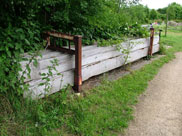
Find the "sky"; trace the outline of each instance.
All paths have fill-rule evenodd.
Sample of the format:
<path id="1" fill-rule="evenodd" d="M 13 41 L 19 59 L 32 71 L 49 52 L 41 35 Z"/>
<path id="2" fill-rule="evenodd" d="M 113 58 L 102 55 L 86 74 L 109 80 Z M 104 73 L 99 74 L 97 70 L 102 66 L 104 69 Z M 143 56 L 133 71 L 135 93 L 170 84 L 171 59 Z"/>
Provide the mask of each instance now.
<path id="1" fill-rule="evenodd" d="M 144 5 L 148 5 L 149 8 L 153 9 L 157 9 L 167 7 L 168 5 L 169 4 L 173 2 L 175 2 L 181 4 L 182 4 L 182 0 L 140 0 L 141 2 L 140 3 Z"/>

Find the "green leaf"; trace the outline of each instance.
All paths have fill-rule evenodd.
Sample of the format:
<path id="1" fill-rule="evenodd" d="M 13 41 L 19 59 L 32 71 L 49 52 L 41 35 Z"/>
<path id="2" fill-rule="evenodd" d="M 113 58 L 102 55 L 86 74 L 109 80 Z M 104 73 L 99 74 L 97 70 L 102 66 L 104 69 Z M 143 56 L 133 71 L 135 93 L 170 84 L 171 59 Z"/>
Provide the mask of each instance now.
<path id="1" fill-rule="evenodd" d="M 37 59 L 34 59 L 33 65 L 36 67 L 38 66 L 38 62 Z"/>
<path id="2" fill-rule="evenodd" d="M 21 44 L 17 43 L 15 43 L 15 50 L 17 50 L 21 48 L 23 46 Z"/>
<path id="3" fill-rule="evenodd" d="M 30 45 L 30 42 L 26 39 L 25 38 L 25 43 L 28 45 Z"/>
<path id="4" fill-rule="evenodd" d="M 45 83 L 40 83 L 39 86 L 44 86 Z"/>

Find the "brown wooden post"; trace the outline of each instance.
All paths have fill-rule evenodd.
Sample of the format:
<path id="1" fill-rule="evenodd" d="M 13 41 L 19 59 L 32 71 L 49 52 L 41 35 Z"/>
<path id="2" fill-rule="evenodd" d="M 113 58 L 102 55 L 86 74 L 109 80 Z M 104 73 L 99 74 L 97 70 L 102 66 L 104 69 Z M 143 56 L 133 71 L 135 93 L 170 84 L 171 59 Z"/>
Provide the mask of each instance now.
<path id="1" fill-rule="evenodd" d="M 81 90 L 82 82 L 82 36 L 74 36 L 75 50 L 75 65 L 74 80 L 74 89 L 78 94 Z"/>
<path id="2" fill-rule="evenodd" d="M 148 52 L 148 56 L 152 56 L 153 48 L 154 34 L 154 28 L 150 28 L 151 33 L 150 36 L 150 44 Z"/>

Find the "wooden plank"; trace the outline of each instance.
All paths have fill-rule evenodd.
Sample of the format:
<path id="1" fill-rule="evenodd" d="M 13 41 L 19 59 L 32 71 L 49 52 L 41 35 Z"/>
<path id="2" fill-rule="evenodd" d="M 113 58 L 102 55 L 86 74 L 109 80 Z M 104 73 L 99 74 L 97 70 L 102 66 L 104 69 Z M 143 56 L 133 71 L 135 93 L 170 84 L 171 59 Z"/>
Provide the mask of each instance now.
<path id="1" fill-rule="evenodd" d="M 72 69 L 71 71 L 68 71 L 63 73 L 62 72 L 63 76 L 56 76 L 53 78 L 52 78 L 50 82 L 51 86 L 51 92 L 46 92 L 44 91 L 45 87 L 46 86 L 40 86 L 40 82 L 41 83 L 43 82 L 40 80 L 36 80 L 29 82 L 30 88 L 29 86 L 30 91 L 26 91 L 24 94 L 24 97 L 31 97 L 33 99 L 39 98 L 43 98 L 46 94 L 50 94 L 60 91 L 60 89 L 65 87 L 65 86 L 70 84 L 73 85 L 74 81 L 74 73 Z"/>
<path id="2" fill-rule="evenodd" d="M 98 74 L 104 73 L 111 70 L 119 67 L 123 65 L 125 60 L 124 57 L 124 55 L 120 55 L 122 56 L 118 56 L 114 58 L 113 58 L 97 63 L 87 66 L 83 67 L 83 80 L 86 80 L 93 76 L 100 75 Z M 128 60 L 128 64 L 130 62 L 133 62 L 137 60 L 146 56 L 147 56 L 148 48 L 144 48 L 144 49 L 139 50 L 131 53 L 129 56 L 130 56 Z M 159 48 L 159 45 L 155 45 L 154 48 L 154 52 L 157 52 Z"/>
<path id="3" fill-rule="evenodd" d="M 112 52 L 107 52 L 103 54 L 99 54 L 96 56 L 91 56 L 87 58 L 84 58 L 82 62 L 83 63 L 82 67 L 89 65 L 93 64 L 91 63 L 96 63 L 100 61 L 104 60 L 118 56 L 122 55 L 121 54 L 120 52 L 114 51 L 110 51 Z M 74 63 L 76 63 L 71 59 L 72 60 L 65 62 L 67 63 L 63 63 L 58 66 L 56 66 L 56 68 L 60 73 L 66 71 L 73 69 L 74 69 L 74 65 L 75 67 Z M 47 73 L 48 71 L 48 69 L 44 69 L 39 71 L 41 72 L 39 73 Z M 53 74 L 56 74 L 55 70 L 54 72 L 53 70 Z"/>
<path id="4" fill-rule="evenodd" d="M 83 59 L 86 59 L 87 57 L 94 56 L 94 58 L 97 58 L 98 55 L 112 51 L 116 51 L 117 54 L 116 47 L 96 47 L 95 45 L 93 49 L 92 47 L 90 51 L 89 47 L 88 50 L 83 50 Z M 43 69 L 50 65 L 51 64 L 47 61 L 50 61 L 52 59 L 57 59 L 59 63 L 60 64 L 67 61 L 72 60 L 70 59 L 74 60 L 75 59 L 70 57 L 72 56 L 62 56 L 62 55 L 55 58 L 52 56 L 47 60 L 42 60 L 39 62 L 44 64 L 40 64 L 40 68 Z M 149 46 L 149 43 L 148 39 L 139 39 L 134 41 L 138 44 L 132 45 L 134 47 L 130 50 L 133 51 Z M 157 38 L 155 38 L 155 40 L 154 45 L 158 43 L 159 39 Z M 127 46 L 128 43 L 123 43 L 123 46 Z M 86 65 L 90 63 L 84 63 L 83 61 L 83 65 Z M 105 56 L 107 57 L 106 54 Z M 106 57 L 105 59 L 107 59 Z M 101 61 L 100 59 L 99 61 Z M 144 40 L 146 41 L 143 41 Z M 46 64 L 48 65 L 45 65 Z"/>
<path id="5" fill-rule="evenodd" d="M 83 58 L 83 66 L 90 65 L 93 63 L 96 63 L 100 61 L 104 61 L 103 60 L 115 57 L 121 55 L 121 53 L 117 51 L 109 51 L 111 52 L 107 52 L 103 54 L 98 53 L 100 54 L 93 56 L 92 56 L 85 58 Z M 68 61 L 66 63 L 62 63 L 58 66 L 56 68 L 59 72 L 63 72 L 74 68 L 74 57 L 72 58 Z M 44 74 L 46 71 L 46 69 L 44 69 L 43 72 Z M 48 63 L 43 63 L 46 64 Z M 42 71 L 41 69 L 40 72 Z"/>
<path id="6" fill-rule="evenodd" d="M 27 74 L 24 74 L 25 80 L 23 81 L 27 82 L 35 79 L 40 79 L 38 68 L 33 65 L 33 63 L 31 63 L 29 64 L 29 62 L 23 62 L 22 64 L 21 62 L 22 69 L 23 70 L 19 72 L 20 78 L 22 76 L 24 71 L 26 70 L 26 72 L 28 72 L 26 69 L 26 66 L 28 63 L 30 68 L 31 69 L 30 74 L 31 78 L 28 78 Z"/>
<path id="7" fill-rule="evenodd" d="M 111 50 L 116 49 L 111 46 L 107 47 L 97 47 L 97 45 L 93 45 L 89 46 L 84 46 L 83 49 L 83 57 L 90 56 L 97 54 L 100 52 L 101 53 L 109 51 L 113 51 Z M 68 54 L 64 54 L 62 53 L 49 50 L 44 50 L 40 53 L 42 54 L 42 58 L 38 57 L 41 61 L 42 60 L 58 57 L 60 56 L 61 57 L 66 55 Z M 137 46 L 132 50 L 134 51 L 144 47 L 149 46 L 149 38 L 140 38 L 142 39 L 131 40 L 131 42 L 139 42 L 137 43 L 143 42 L 144 44 L 144 46 L 142 47 Z M 155 36 L 154 45 L 159 43 L 159 36 Z M 31 56 L 26 53 L 24 55 L 25 58 L 30 58 Z M 125 43 L 121 43 L 124 45 L 125 45 Z"/>
<path id="8" fill-rule="evenodd" d="M 124 55 L 122 55 L 102 61 L 99 62 L 91 65 L 85 66 L 83 68 L 83 81 L 84 81 L 90 78 L 90 77 L 98 75 L 103 73 L 114 69 L 123 65 L 124 61 Z M 61 73 L 63 74 L 63 79 L 62 76 L 54 76 L 53 80 L 52 78 L 51 80 L 52 90 L 51 88 L 51 92 L 47 93 L 50 94 L 54 93 L 58 91 L 66 85 L 71 84 L 72 86 L 73 82 L 73 70 L 72 70 Z M 34 98 L 40 97 L 38 98 L 44 97 L 45 93 L 44 91 L 44 87 L 38 85 L 43 81 L 39 80 L 36 80 L 29 82 L 30 86 L 30 93 L 26 92 L 24 95 L 26 98 L 29 94 L 32 98 L 36 99 Z M 148 48 L 144 48 L 131 53 L 129 58 L 128 62 L 132 62 L 147 56 Z M 153 53 L 158 52 L 159 50 L 159 45 L 155 45 L 153 48 Z"/>
<path id="9" fill-rule="evenodd" d="M 51 46 L 48 47 L 50 50 L 57 51 L 64 53 L 67 53 L 73 55 L 75 54 L 75 50 L 71 49 L 64 48 L 60 47 L 55 47 L 51 45 Z"/>
<path id="10" fill-rule="evenodd" d="M 31 70 L 32 68 L 31 75 L 31 79 L 26 79 L 26 82 L 32 80 L 39 79 L 41 78 L 39 74 L 40 73 L 47 73 L 48 70 L 47 67 L 52 65 L 51 62 L 51 60 L 56 59 L 58 60 L 59 67 L 58 65 L 56 68 L 60 73 L 66 71 L 73 69 L 74 69 L 74 56 L 60 53 L 58 52 L 56 52 L 58 56 L 56 57 L 49 53 L 53 53 L 49 51 L 45 51 L 50 54 L 46 57 L 48 59 L 45 59 L 45 56 L 44 57 L 44 58 L 39 60 L 38 62 L 38 66 L 39 67 L 35 68 L 31 65 Z M 98 47 L 94 46 L 94 47 L 89 46 L 88 45 L 87 50 L 84 50 L 83 55 L 82 66 L 92 65 L 92 63 L 97 63 L 104 60 L 115 57 L 122 54 L 122 49 L 120 52 L 115 49 L 117 48 L 113 47 Z M 133 52 L 137 50 L 145 48 L 149 46 L 149 42 L 147 37 L 147 39 L 143 38 L 144 39 L 130 40 L 135 42 L 131 42 L 132 44 L 131 52 Z M 159 38 L 157 37 L 155 37 L 154 43 L 158 43 L 159 42 Z M 126 48 L 128 44 L 129 43 L 123 43 L 124 48 Z M 53 74 L 56 74 L 54 71 Z M 48 54 L 45 54 L 43 55 L 47 55 Z M 135 43 L 135 44 L 132 43 L 136 42 Z M 50 58 L 48 58 L 49 55 Z M 24 61 L 22 64 L 23 65 Z"/>

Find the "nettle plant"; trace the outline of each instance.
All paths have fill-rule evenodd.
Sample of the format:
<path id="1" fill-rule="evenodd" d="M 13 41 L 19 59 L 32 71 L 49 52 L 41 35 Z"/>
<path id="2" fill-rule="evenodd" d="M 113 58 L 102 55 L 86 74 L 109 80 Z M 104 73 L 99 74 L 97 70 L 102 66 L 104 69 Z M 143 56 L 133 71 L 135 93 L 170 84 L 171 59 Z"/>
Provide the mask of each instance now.
<path id="1" fill-rule="evenodd" d="M 38 37 L 39 37 L 40 32 L 35 24 L 28 24 L 27 25 L 24 21 L 25 27 L 18 28 L 12 27 L 10 24 L 9 27 L 5 29 L 0 28 L 0 65 L 1 63 L 0 72 L 0 76 L 3 80 L 0 81 L 0 93 L 6 95 L 13 95 L 15 94 L 19 96 L 23 94 L 24 88 L 24 80 L 23 75 L 21 79 L 19 77 L 19 71 L 23 71 L 21 67 L 20 62 L 24 60 L 24 59 L 22 55 L 26 52 L 34 52 L 39 49 L 42 45 L 41 46 L 41 42 Z M 26 28 L 26 25 L 30 26 Z M 31 30 L 34 29 L 33 31 Z"/>
<path id="2" fill-rule="evenodd" d="M 47 67 L 48 71 L 47 73 L 40 73 L 42 81 L 43 82 L 38 85 L 40 86 L 44 86 L 44 90 L 47 95 L 51 90 L 52 86 L 51 84 L 51 81 L 55 75 L 60 76 L 61 76 L 61 83 L 62 81 L 63 75 L 61 73 L 60 74 L 56 68 L 56 66 L 60 65 L 58 64 L 58 60 L 56 59 L 55 59 L 50 61 L 52 65 Z M 53 73 L 55 70 L 56 74 Z M 60 83 L 60 87 L 61 89 L 61 85 Z"/>
<path id="3" fill-rule="evenodd" d="M 136 42 L 135 40 L 135 42 L 130 39 L 128 39 L 125 43 L 125 45 L 121 44 L 116 44 L 116 46 L 117 50 L 121 52 L 124 56 L 123 59 L 124 57 L 124 64 L 123 62 L 124 65 L 130 62 L 128 62 L 128 61 L 130 57 L 130 54 L 133 48 L 137 46 L 139 44 L 145 43 L 141 41 Z"/>
<path id="4" fill-rule="evenodd" d="M 4 96 L 8 98 L 12 104 L 16 105 L 15 98 L 17 98 L 17 103 L 19 98 L 23 95 L 25 91 L 29 90 L 29 85 L 25 83 L 25 79 L 27 78 L 31 79 L 31 68 L 30 66 L 32 63 L 35 68 L 38 64 L 38 60 L 41 56 L 40 51 L 44 49 L 44 42 L 40 40 L 40 30 L 38 29 L 36 24 L 31 23 L 29 24 L 25 21 L 23 27 L 19 28 L 12 27 L 11 24 L 8 28 L 4 29 L 3 30 L 0 26 L 0 65 L 1 63 L 0 72 L 0 77 L 4 80 L 0 80 L 0 95 Z M 54 59 L 52 66 L 48 67 L 48 73 L 45 78 L 42 74 L 42 80 L 47 82 L 52 75 L 51 71 L 56 70 L 55 67 L 57 63 Z M 21 62 L 23 62 L 23 60 L 27 62 L 25 66 L 25 68 L 22 68 Z M 45 87 L 46 85 L 45 90 L 48 90 L 48 83 L 44 81 Z M 29 57 L 28 58 L 24 57 L 24 53 L 27 53 Z"/>
<path id="5" fill-rule="evenodd" d="M 127 43 L 126 46 L 123 46 L 121 43 L 119 46 L 119 44 L 116 46 L 118 51 L 119 51 L 124 55 L 123 59 L 124 57 L 124 65 L 128 63 L 128 60 L 130 56 L 129 56 L 131 51 L 133 47 L 131 41 L 129 40 L 125 43 Z"/>
<path id="6" fill-rule="evenodd" d="M 40 84 L 39 85 L 39 86 L 43 86 L 44 87 L 44 91 L 46 95 L 47 94 L 51 91 L 52 87 L 51 81 L 52 83 L 53 81 L 53 77 L 58 76 L 62 77 L 61 78 L 61 82 L 60 87 L 61 88 L 63 76 L 56 68 L 59 64 L 58 65 L 58 60 L 56 59 L 52 59 L 54 60 L 50 60 L 51 64 L 50 66 L 47 66 L 47 72 L 43 73 L 39 73 L 40 77 L 41 75 L 41 80 L 42 80 Z M 43 49 L 39 49 L 41 50 L 37 50 L 37 51 L 32 53 L 28 53 L 28 57 L 26 56 L 24 60 L 26 60 L 26 65 L 24 66 L 24 70 L 19 73 L 21 73 L 20 80 L 22 80 L 22 82 L 26 82 L 24 81 L 28 78 L 29 79 L 33 78 L 31 76 L 31 71 L 33 67 L 36 68 L 38 67 L 38 62 L 41 57 L 42 59 L 42 55 L 41 53 L 43 50 Z M 25 85 L 21 87 L 24 88 L 24 91 L 29 91 L 28 86 L 29 88 L 29 84 L 27 83 L 28 84 L 23 84 Z M 45 50 L 47 49 L 47 47 L 44 49 Z M 26 89 L 23 87 L 26 86 Z M 32 66 L 30 65 L 33 64 Z"/>
<path id="7" fill-rule="evenodd" d="M 109 39 L 105 38 L 107 39 L 98 39 L 97 42 L 98 46 L 105 47 L 103 46 L 108 46 L 117 45 L 124 41 L 126 41 L 126 39 L 130 39 L 145 38 L 149 36 L 149 32 L 146 27 L 141 27 L 141 25 L 136 22 L 137 23 L 135 23 L 131 25 L 127 23 L 126 23 L 122 25 L 118 28 L 120 32 L 120 34 L 110 34 L 111 37 Z"/>
<path id="8" fill-rule="evenodd" d="M 136 46 L 138 45 L 136 44 L 140 44 L 144 42 L 135 42 L 130 39 L 133 38 L 140 38 L 138 37 L 143 38 L 145 38 L 149 36 L 149 33 L 146 28 L 141 27 L 141 25 L 140 25 L 136 22 L 137 23 L 129 27 L 129 26 L 127 23 L 124 29 L 125 31 L 125 32 L 129 38 L 126 39 L 128 40 L 125 40 L 126 45 L 124 46 L 121 44 L 117 44 L 117 50 L 121 51 L 122 54 L 124 54 L 124 65 L 127 64 L 130 57 L 131 50 Z"/>

